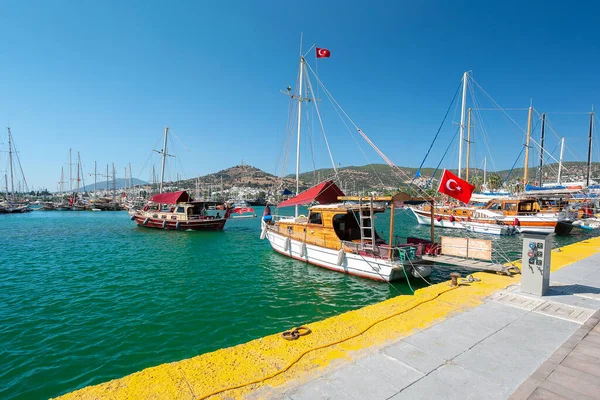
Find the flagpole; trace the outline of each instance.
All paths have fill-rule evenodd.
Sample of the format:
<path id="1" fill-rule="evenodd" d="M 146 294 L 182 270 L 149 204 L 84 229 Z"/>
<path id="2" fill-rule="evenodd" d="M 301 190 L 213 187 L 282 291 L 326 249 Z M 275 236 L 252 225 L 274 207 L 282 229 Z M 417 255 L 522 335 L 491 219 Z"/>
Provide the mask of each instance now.
<path id="1" fill-rule="evenodd" d="M 464 71 L 463 79 L 463 83 L 462 104 L 461 110 L 460 133 L 459 144 L 458 167 L 458 177 L 462 179 L 462 155 L 463 151 L 464 131 L 465 126 L 466 106 L 467 84 L 468 77 L 468 73 Z"/>

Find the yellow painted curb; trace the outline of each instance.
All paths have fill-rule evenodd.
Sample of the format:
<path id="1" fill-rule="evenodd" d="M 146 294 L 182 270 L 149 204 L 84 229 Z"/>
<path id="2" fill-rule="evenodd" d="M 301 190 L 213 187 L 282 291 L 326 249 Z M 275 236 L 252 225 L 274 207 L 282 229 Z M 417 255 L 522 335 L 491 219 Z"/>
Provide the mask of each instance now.
<path id="1" fill-rule="evenodd" d="M 493 293 L 511 284 L 518 283 L 518 278 L 486 273 L 474 273 L 481 281 L 463 285 L 456 289 L 451 289 L 446 282 L 417 290 L 413 296 L 400 296 L 308 325 L 313 333 L 294 341 L 285 340 L 278 334 L 257 339 L 247 343 L 205 354 L 184 360 L 152 367 L 119 379 L 81 389 L 65 395 L 60 399 L 97 399 L 101 398 L 122 399 L 154 398 L 187 399 L 205 398 L 215 392 L 214 398 L 239 398 L 261 387 L 282 385 L 294 379 L 301 380 L 338 360 L 349 360 L 359 351 L 383 345 L 428 327 L 454 314 L 477 306 Z M 600 251 L 600 238 L 593 238 L 552 251 L 551 271 L 555 271 L 574 262 L 590 256 Z M 266 378 L 270 379 L 248 385 Z M 225 389 L 241 386 L 233 390 Z"/>

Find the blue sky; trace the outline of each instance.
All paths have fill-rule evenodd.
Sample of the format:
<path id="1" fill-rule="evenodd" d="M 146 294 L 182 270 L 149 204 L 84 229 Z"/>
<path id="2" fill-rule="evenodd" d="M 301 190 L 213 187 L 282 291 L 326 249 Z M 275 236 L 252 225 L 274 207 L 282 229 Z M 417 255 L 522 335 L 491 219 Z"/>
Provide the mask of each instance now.
<path id="1" fill-rule="evenodd" d="M 214 172 L 243 162 L 274 173 L 288 114 L 288 102 L 279 90 L 296 82 L 300 32 L 304 32 L 305 51 L 314 43 L 331 50 L 332 57 L 318 62 L 319 76 L 350 116 L 397 165 L 416 166 L 421 162 L 465 70 L 472 70 L 474 79 L 503 107 L 525 109 L 531 101 L 538 112 L 546 112 L 558 135 L 567 137 L 566 159 L 586 159 L 587 113 L 595 102 L 600 105 L 598 4 L 592 3 L 537 2 L 331 1 L 280 2 L 207 2 L 27 1 L 3 3 L 0 7 L 0 122 L 10 124 L 30 187 L 56 189 L 61 167 L 67 166 L 69 148 L 80 152 L 86 174 L 92 171 L 95 160 L 104 170 L 107 163 L 115 163 L 118 177 L 129 162 L 135 176 L 148 181 L 152 149 L 159 149 L 164 125 L 170 126 L 189 151 L 176 142 L 177 172 L 187 177 Z M 487 154 L 497 169 L 510 168 L 522 147 L 522 132 L 498 112 L 482 112 L 490 155 L 479 136 L 476 153 L 479 162 Z M 366 149 L 367 161 L 338 121 L 325 122 L 336 161 L 343 166 L 382 161 Z M 447 124 L 426 165 L 435 167 L 448 144 L 456 126 Z M 526 111 L 514 110 L 508 112 L 523 128 L 526 124 Z M 455 167 L 457 157 L 453 148 L 441 166 Z M 315 157 L 318 167 L 328 167 L 326 154 Z M 480 91 L 476 94 L 481 106 L 492 106 Z M 554 149 L 559 137 L 549 135 L 548 149 Z M 0 154 L 0 170 L 6 170 L 6 154 Z M 453 108 L 449 117 L 456 122 L 460 118 Z M 303 170 L 310 170 L 312 164 L 303 159 Z M 0 140 L 6 149 L 5 131 Z M 334 121 L 332 111 L 323 115 Z M 312 55 L 307 62 L 316 67 Z"/>

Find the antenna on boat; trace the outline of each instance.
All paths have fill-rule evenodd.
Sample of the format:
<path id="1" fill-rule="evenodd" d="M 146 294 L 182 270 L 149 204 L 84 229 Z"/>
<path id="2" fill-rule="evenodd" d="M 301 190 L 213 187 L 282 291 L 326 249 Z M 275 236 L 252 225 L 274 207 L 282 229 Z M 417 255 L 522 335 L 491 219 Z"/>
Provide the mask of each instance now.
<path id="1" fill-rule="evenodd" d="M 588 151 L 587 169 L 586 182 L 586 187 L 589 187 L 590 183 L 591 167 L 591 154 L 592 150 L 593 130 L 594 109 L 592 105 L 592 110 L 590 114 L 589 136 Z"/>

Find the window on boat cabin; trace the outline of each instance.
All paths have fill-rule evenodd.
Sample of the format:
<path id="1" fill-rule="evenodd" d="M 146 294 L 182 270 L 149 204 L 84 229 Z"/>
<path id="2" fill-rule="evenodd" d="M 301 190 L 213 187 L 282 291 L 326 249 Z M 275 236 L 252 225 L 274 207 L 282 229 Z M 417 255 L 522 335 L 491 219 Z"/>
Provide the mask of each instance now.
<path id="1" fill-rule="evenodd" d="M 487 208 L 490 210 L 501 210 L 502 206 L 500 203 L 493 203 Z"/>
<path id="2" fill-rule="evenodd" d="M 336 214 L 333 218 L 333 227 L 336 234 L 340 240 L 346 241 L 359 240 L 360 238 L 360 227 L 358 223 L 358 213 L 355 214 L 351 213 L 347 213 L 343 214 Z"/>
<path id="3" fill-rule="evenodd" d="M 318 224 L 322 225 L 322 217 L 321 213 L 317 213 L 311 212 L 309 215 L 309 223 L 314 224 Z"/>
<path id="4" fill-rule="evenodd" d="M 532 202 L 521 202 L 519 205 L 519 212 L 531 212 L 532 210 Z"/>
<path id="5" fill-rule="evenodd" d="M 509 211 L 517 211 L 517 205 L 514 203 L 505 203 L 504 206 L 504 210 Z"/>
<path id="6" fill-rule="evenodd" d="M 182 206 L 178 206 L 176 212 L 179 213 L 184 213 L 184 207 Z"/>

